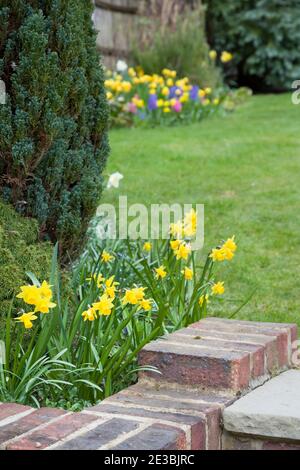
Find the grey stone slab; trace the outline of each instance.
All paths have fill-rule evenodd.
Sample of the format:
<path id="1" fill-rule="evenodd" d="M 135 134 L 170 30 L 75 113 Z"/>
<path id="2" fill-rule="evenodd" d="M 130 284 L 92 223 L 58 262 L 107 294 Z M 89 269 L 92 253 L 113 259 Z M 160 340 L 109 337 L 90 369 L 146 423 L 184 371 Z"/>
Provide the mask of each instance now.
<path id="1" fill-rule="evenodd" d="M 273 438 L 291 439 L 300 441 L 300 370 L 289 370 L 272 379 L 240 399 L 232 405 L 225 409 L 223 416 L 224 426 L 227 431 L 239 434 L 261 436 Z"/>

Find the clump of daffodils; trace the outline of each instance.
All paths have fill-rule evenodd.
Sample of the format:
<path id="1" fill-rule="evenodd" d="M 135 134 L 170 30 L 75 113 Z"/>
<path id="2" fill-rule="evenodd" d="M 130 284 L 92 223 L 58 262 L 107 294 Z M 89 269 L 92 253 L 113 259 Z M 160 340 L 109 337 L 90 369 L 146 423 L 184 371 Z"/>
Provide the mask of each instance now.
<path id="1" fill-rule="evenodd" d="M 230 238 L 219 247 L 213 249 L 210 255 L 210 257 L 214 262 L 217 261 L 221 262 L 224 261 L 228 261 L 232 260 L 236 251 L 237 247 L 236 243 L 235 242 L 235 238 L 234 236 Z"/>
<path id="2" fill-rule="evenodd" d="M 22 299 L 26 304 L 30 305 L 35 308 L 31 312 L 25 313 L 16 319 L 17 322 L 23 323 L 26 329 L 31 329 L 33 325 L 33 321 L 38 318 L 37 313 L 48 314 L 50 310 L 57 306 L 52 300 L 53 294 L 51 287 L 45 280 L 41 285 L 41 286 L 31 285 L 21 286 L 21 292 L 17 296 L 17 298 Z"/>
<path id="3" fill-rule="evenodd" d="M 83 320 L 92 322 L 103 316 L 107 316 L 111 315 L 115 306 L 114 302 L 116 299 L 117 294 L 120 294 L 119 283 L 115 281 L 115 276 L 113 275 L 106 279 L 101 274 L 95 274 L 87 278 L 87 281 L 94 282 L 97 287 L 102 293 L 97 301 L 93 303 L 89 308 L 82 313 Z M 145 293 L 146 287 L 135 287 L 130 289 L 129 288 L 125 289 L 124 295 L 118 299 L 124 308 L 128 305 L 137 306 L 138 310 L 151 311 L 153 302 L 152 299 L 145 298 Z"/>

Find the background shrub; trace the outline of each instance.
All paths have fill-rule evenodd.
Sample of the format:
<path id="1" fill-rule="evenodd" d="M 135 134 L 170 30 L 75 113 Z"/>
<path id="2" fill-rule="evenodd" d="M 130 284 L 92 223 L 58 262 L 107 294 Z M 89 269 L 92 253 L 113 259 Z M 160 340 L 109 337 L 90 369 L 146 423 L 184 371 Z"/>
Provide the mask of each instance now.
<path id="1" fill-rule="evenodd" d="M 239 0 L 224 2 L 217 0 L 205 0 L 207 7 L 207 24 L 208 36 L 211 46 L 219 51 L 226 49 L 234 53 L 234 68 L 227 68 L 227 78 L 235 78 L 239 85 L 245 85 L 259 91 L 290 89 L 292 82 L 300 77 L 300 29 L 299 0 Z"/>
<path id="2" fill-rule="evenodd" d="M 149 5 L 141 18 L 136 31 L 136 38 L 133 37 L 133 58 L 136 65 L 140 65 L 147 74 L 157 73 L 161 72 L 166 67 L 177 71 L 179 77 L 188 76 L 193 83 L 197 83 L 202 86 L 215 86 L 221 83 L 221 79 L 218 70 L 215 66 L 215 63 L 209 60 L 209 47 L 207 43 L 205 29 L 205 10 L 202 4 L 196 1 L 192 10 L 189 3 L 182 11 L 176 10 L 172 11 L 162 8 L 160 14 L 155 17 L 154 12 L 148 11 Z"/>
<path id="3" fill-rule="evenodd" d="M 108 153 L 108 144 L 106 130 L 108 113 L 104 90 L 103 75 L 95 45 L 95 36 L 91 19 L 93 5 L 90 1 L 64 0 L 2 0 L 0 10 L 0 77 L 5 83 L 7 91 L 7 104 L 0 107 L 0 192 L 5 200 L 13 203 L 17 210 L 24 215 L 36 218 L 40 226 L 40 234 L 53 241 L 58 239 L 66 257 L 66 251 L 73 257 L 82 244 L 88 223 L 96 208 L 102 189 L 102 172 Z"/>
<path id="4" fill-rule="evenodd" d="M 32 219 L 25 218 L 16 213 L 13 208 L 0 202 L 0 329 L 2 327 L 1 318 L 6 317 L 12 297 L 21 285 L 28 284 L 28 279 L 26 275 L 28 271 L 35 273 L 39 279 L 49 279 L 50 262 L 52 254 L 52 248 L 50 243 L 42 243 L 38 242 L 38 223 Z"/>

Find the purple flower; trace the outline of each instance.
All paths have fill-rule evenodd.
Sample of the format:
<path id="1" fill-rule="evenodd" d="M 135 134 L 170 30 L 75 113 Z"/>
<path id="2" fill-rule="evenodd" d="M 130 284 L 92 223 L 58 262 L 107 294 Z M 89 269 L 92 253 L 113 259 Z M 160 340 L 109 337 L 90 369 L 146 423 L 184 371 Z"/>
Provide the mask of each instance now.
<path id="1" fill-rule="evenodd" d="M 170 88 L 169 99 L 177 98 L 183 95 L 183 91 L 180 87 L 176 86 L 173 86 Z"/>
<path id="2" fill-rule="evenodd" d="M 190 99 L 194 101 L 197 101 L 198 99 L 199 87 L 196 85 L 194 85 L 190 91 Z"/>
<path id="3" fill-rule="evenodd" d="M 148 109 L 151 111 L 156 110 L 158 108 L 157 101 L 157 96 L 156 94 L 152 94 L 149 96 L 148 105 Z"/>

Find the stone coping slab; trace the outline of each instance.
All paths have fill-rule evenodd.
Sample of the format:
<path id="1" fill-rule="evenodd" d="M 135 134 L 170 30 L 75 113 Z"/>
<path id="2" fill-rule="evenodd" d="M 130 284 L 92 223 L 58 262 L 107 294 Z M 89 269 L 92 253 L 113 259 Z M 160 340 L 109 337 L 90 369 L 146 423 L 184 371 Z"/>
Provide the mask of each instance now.
<path id="1" fill-rule="evenodd" d="M 300 442 L 300 370 L 289 370 L 272 379 L 239 400 L 225 410 L 223 417 L 225 430 L 237 434 L 261 436 L 270 438 L 295 440 Z"/>

